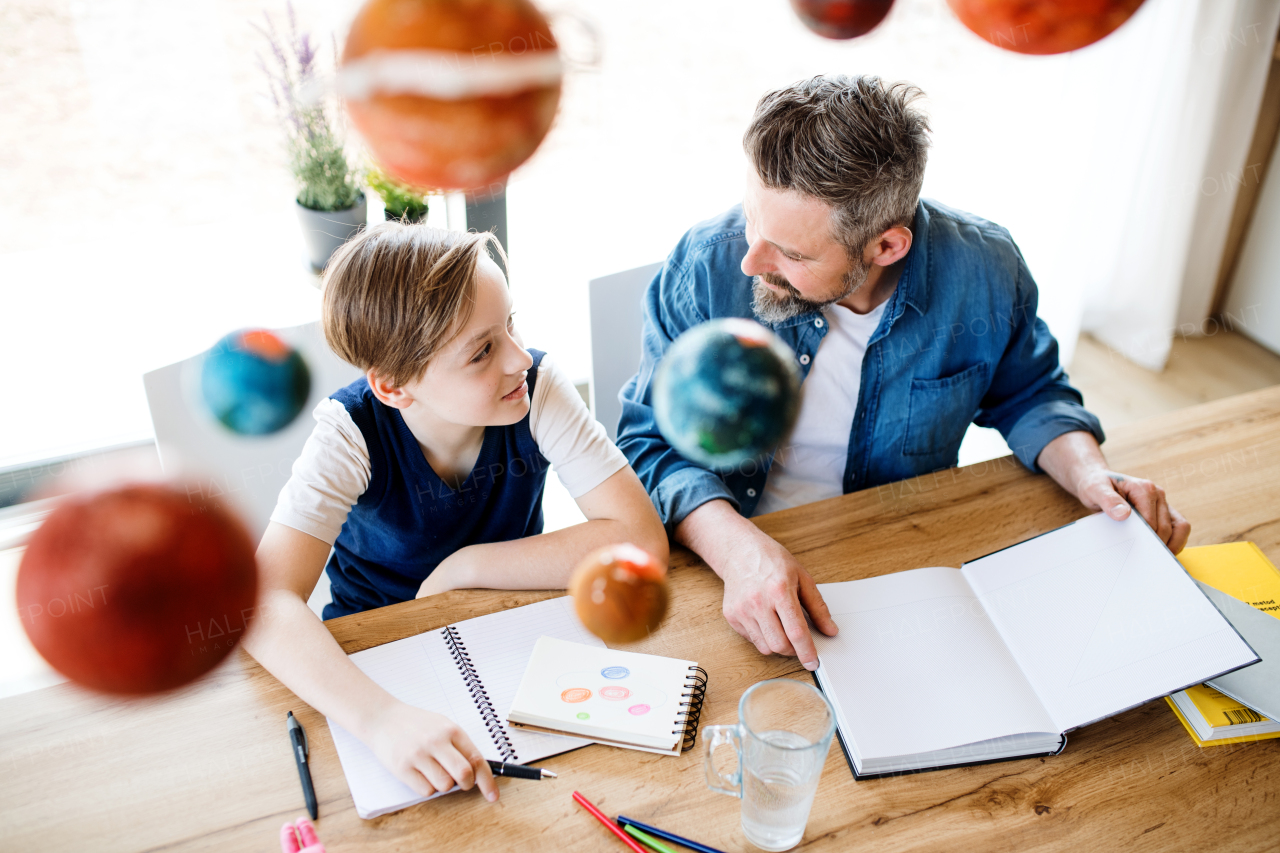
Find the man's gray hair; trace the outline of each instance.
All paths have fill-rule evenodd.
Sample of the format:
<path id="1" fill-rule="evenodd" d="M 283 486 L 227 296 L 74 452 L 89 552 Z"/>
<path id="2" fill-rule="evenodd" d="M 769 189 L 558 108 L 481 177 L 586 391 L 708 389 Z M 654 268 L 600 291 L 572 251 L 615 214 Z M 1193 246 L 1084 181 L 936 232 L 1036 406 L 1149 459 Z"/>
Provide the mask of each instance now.
<path id="1" fill-rule="evenodd" d="M 744 148 L 765 188 L 791 190 L 816 198 L 832 207 L 832 236 L 844 246 L 850 257 L 860 259 L 868 242 L 895 225 L 911 225 L 922 186 L 930 141 L 928 118 L 912 105 L 924 92 L 908 83 L 884 84 L 877 76 L 818 76 L 766 94 L 758 104 L 743 141 Z"/>

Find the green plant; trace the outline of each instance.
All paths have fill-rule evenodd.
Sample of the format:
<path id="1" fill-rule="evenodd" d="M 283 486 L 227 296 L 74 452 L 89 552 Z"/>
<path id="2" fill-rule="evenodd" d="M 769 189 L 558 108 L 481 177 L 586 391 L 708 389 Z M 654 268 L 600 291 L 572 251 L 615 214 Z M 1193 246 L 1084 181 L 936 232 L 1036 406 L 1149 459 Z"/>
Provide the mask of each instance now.
<path id="1" fill-rule="evenodd" d="M 380 169 L 375 167 L 368 170 L 365 177 L 368 186 L 376 192 L 384 202 L 388 219 L 406 219 L 412 222 L 421 221 L 428 213 L 428 204 L 425 194 L 420 190 L 396 180 Z"/>
<path id="2" fill-rule="evenodd" d="M 290 167 L 298 187 L 297 202 L 306 208 L 324 211 L 344 210 L 355 205 L 360 197 L 361 171 L 349 161 L 337 125 L 334 108 L 317 94 L 316 67 L 317 53 L 308 33 L 298 31 L 293 7 L 291 3 L 286 6 L 288 18 L 288 41 L 282 39 L 270 17 L 266 15 L 266 27 L 255 26 L 267 41 L 270 49 L 271 63 L 259 55 L 259 65 L 269 81 L 271 99 L 284 120 Z"/>

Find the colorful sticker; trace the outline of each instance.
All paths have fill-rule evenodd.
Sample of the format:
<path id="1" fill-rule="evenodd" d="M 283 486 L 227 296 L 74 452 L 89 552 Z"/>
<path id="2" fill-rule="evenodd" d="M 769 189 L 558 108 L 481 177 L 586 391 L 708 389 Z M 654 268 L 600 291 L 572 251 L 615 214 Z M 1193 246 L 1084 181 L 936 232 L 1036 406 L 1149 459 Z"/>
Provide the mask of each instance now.
<path id="1" fill-rule="evenodd" d="M 592 694 L 589 689 L 578 687 L 565 690 L 561 694 L 561 700 L 567 703 L 578 703 L 583 702 L 590 698 Z"/>
<path id="2" fill-rule="evenodd" d="M 628 688 L 617 685 L 612 685 L 601 688 L 599 692 L 601 697 L 607 700 L 616 701 L 625 700 L 631 696 L 631 692 Z"/>
<path id="3" fill-rule="evenodd" d="M 632 706 L 628 709 L 629 713 L 636 716 L 647 714 L 651 709 L 649 705 L 645 704 L 638 704 Z"/>
<path id="4" fill-rule="evenodd" d="M 611 679 L 620 679 L 625 678 L 630 675 L 629 669 L 623 666 L 610 666 L 601 670 L 601 675 L 606 678 Z"/>
<path id="5" fill-rule="evenodd" d="M 590 714 L 585 712 L 580 712 L 575 715 L 580 720 L 587 720 L 590 718 Z"/>

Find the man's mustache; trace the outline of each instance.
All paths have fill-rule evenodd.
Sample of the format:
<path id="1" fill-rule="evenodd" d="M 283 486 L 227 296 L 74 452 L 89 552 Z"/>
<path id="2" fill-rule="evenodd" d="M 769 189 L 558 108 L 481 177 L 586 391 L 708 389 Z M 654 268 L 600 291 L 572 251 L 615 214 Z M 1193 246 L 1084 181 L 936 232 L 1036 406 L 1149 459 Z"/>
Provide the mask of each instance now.
<path id="1" fill-rule="evenodd" d="M 775 273 L 765 273 L 759 275 L 758 278 L 770 284 L 783 290 L 790 295 L 794 297 L 804 299 L 801 293 L 795 288 L 783 277 Z"/>

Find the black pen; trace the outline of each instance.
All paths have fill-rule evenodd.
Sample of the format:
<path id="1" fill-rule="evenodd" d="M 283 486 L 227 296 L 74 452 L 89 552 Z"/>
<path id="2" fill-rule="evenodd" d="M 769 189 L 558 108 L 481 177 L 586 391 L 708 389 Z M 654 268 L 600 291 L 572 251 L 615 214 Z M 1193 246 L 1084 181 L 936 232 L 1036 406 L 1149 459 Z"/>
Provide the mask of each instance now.
<path id="1" fill-rule="evenodd" d="M 493 775 L 527 779 L 557 778 L 557 774 L 551 771 L 539 768 L 488 760 Z"/>
<path id="2" fill-rule="evenodd" d="M 287 717 L 287 724 L 296 763 L 308 811 L 312 820 L 318 819 L 318 804 L 308 763 L 309 747 L 305 731 L 290 710 Z"/>

